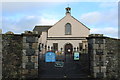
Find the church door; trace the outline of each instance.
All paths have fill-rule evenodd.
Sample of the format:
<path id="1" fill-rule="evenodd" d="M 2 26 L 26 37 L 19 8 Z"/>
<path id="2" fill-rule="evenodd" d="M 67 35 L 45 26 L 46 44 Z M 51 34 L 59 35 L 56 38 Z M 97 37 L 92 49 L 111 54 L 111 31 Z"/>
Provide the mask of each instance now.
<path id="1" fill-rule="evenodd" d="M 73 50 L 73 48 L 72 44 L 69 43 L 65 45 L 65 54 L 72 54 Z"/>

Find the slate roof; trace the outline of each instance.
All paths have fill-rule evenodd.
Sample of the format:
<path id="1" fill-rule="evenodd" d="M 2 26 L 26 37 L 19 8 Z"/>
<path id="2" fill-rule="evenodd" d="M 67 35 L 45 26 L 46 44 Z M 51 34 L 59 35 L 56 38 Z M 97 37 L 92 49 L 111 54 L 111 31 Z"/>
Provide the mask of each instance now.
<path id="1" fill-rule="evenodd" d="M 38 35 L 39 33 L 41 36 L 42 31 L 49 31 L 47 30 L 53 26 L 51 25 L 39 25 L 35 26 L 36 27 L 32 30 L 34 31 L 38 31 Z"/>

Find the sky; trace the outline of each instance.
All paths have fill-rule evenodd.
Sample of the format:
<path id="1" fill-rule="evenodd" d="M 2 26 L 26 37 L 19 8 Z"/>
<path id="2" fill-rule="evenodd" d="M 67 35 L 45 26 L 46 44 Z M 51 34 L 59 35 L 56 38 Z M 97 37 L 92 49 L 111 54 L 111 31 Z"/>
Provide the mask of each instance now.
<path id="1" fill-rule="evenodd" d="M 93 34 L 104 34 L 104 35 L 109 37 L 118 38 L 118 2 L 69 2 L 65 1 L 67 2 L 2 2 L 2 4 L 0 4 L 1 7 L 2 5 L 2 13 L 0 13 L 2 15 L 2 19 L 0 21 L 2 28 L 3 33 L 6 33 L 7 31 L 11 31 L 17 34 L 23 33 L 25 31 L 32 31 L 35 26 L 38 25 L 53 25 L 58 21 L 65 16 L 65 8 L 69 6 L 70 8 L 71 6 L 71 15 L 81 22 L 89 28 L 90 28 L 90 33 Z"/>

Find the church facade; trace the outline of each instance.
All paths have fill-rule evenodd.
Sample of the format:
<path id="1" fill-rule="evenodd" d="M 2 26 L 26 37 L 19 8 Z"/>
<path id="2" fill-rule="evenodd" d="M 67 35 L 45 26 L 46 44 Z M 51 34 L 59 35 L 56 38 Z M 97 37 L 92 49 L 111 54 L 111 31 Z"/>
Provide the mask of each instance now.
<path id="1" fill-rule="evenodd" d="M 55 51 L 60 52 L 58 51 L 62 52 L 60 51 L 71 53 L 74 51 L 78 51 L 80 52 L 85 49 L 87 48 L 87 41 L 86 37 L 88 37 L 90 33 L 90 29 L 83 24 L 72 16 L 71 15 L 71 8 L 67 7 L 66 9 L 66 13 L 65 17 L 64 17 L 56 23 L 53 25 L 46 25 L 34 26 L 36 27 L 32 30 L 34 31 L 38 31 L 38 32 L 40 35 L 38 43 L 40 44 L 41 47 L 42 45 L 42 49 L 41 49 L 43 52 L 44 53 L 47 51 Z"/>
<path id="2" fill-rule="evenodd" d="M 2 46 L 0 47 L 2 50 L 0 57 L 2 57 L 2 76 L 3 80 L 16 78 L 16 79 L 20 78 L 21 79 L 28 79 L 32 78 L 37 79 L 44 80 L 44 78 L 49 80 L 49 78 L 52 79 L 52 78 L 59 79 L 57 78 L 66 79 L 79 79 L 94 80 L 98 79 L 103 80 L 116 80 L 120 79 L 120 51 L 119 43 L 120 39 L 116 39 L 104 36 L 102 35 L 104 34 L 91 34 L 90 36 L 90 29 L 83 24 L 72 16 L 71 15 L 71 8 L 67 7 L 66 10 L 66 15 L 54 25 L 43 25 L 35 26 L 35 28 L 31 31 L 25 31 L 25 33 L 19 34 L 15 34 L 11 32 L 9 32 L 5 34 L 1 34 L 2 37 L 0 39 Z M 83 53 L 87 53 L 88 54 L 83 54 Z"/>

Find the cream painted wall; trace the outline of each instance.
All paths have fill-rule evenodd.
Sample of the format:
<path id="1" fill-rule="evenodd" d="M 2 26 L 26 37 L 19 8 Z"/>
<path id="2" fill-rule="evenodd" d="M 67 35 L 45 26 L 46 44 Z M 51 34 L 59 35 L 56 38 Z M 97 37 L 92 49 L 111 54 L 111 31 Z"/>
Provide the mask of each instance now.
<path id="1" fill-rule="evenodd" d="M 79 47 L 79 43 L 83 43 L 83 44 L 83 48 L 85 48 L 85 44 L 86 44 L 88 43 L 84 43 L 82 42 L 85 41 L 83 42 L 88 41 L 86 39 L 84 40 L 47 40 L 47 37 L 88 37 L 89 33 L 90 35 L 90 30 L 84 26 L 79 22 L 73 18 L 70 14 L 67 14 L 66 16 L 54 25 L 53 24 L 53 28 L 52 26 L 48 31 L 48 33 L 44 31 L 42 33 L 40 38 L 39 39 L 39 43 L 43 43 L 45 45 L 46 44 L 48 46 L 53 47 L 53 43 L 58 43 L 58 49 L 60 52 L 62 47 L 64 51 L 64 48 L 65 44 L 70 43 L 73 45 L 73 49 L 75 47 Z M 65 35 L 65 27 L 66 23 L 70 23 L 72 26 L 72 30 L 71 28 L 72 32 L 72 35 Z"/>
<path id="2" fill-rule="evenodd" d="M 46 44 L 47 38 L 47 32 L 45 31 L 43 31 L 40 38 L 37 40 L 39 40 L 39 44 L 40 43 Z"/>
<path id="3" fill-rule="evenodd" d="M 73 49 L 75 47 L 79 47 L 79 43 L 82 43 L 82 41 L 88 41 L 86 40 L 47 40 L 47 46 L 53 46 L 53 43 L 58 43 L 58 50 L 60 51 L 62 47 L 64 51 L 64 48 L 65 44 L 70 43 L 73 45 Z"/>
<path id="4" fill-rule="evenodd" d="M 89 33 L 90 35 L 90 30 L 84 26 L 72 17 L 71 16 L 70 14 L 67 14 L 64 18 L 54 25 L 53 24 L 53 28 L 52 26 L 48 31 L 48 37 L 88 37 Z M 65 27 L 66 23 L 70 23 L 72 26 L 72 35 L 65 35 Z"/>

